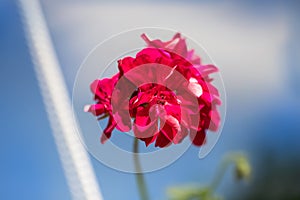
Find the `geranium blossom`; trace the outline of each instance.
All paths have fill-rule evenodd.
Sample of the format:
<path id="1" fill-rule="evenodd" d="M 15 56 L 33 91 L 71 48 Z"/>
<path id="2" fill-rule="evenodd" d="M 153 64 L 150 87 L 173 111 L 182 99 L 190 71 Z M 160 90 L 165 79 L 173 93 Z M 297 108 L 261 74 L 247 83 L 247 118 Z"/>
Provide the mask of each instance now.
<path id="1" fill-rule="evenodd" d="M 103 142 L 111 136 L 111 132 L 115 127 L 121 131 L 126 132 L 132 129 L 136 137 L 145 142 L 146 146 L 154 142 L 156 147 L 165 147 L 173 143 L 175 144 L 180 143 L 188 134 L 193 143 L 198 146 L 202 145 L 205 141 L 207 130 L 217 131 L 220 123 L 220 117 L 217 108 L 220 103 L 218 90 L 211 84 L 212 80 L 209 76 L 212 73 L 217 72 L 217 68 L 212 65 L 202 65 L 200 57 L 195 54 L 193 50 L 188 50 L 185 41 L 179 33 L 174 36 L 172 40 L 165 42 L 158 40 L 150 40 L 145 34 L 141 36 L 149 46 L 137 53 L 136 57 L 126 57 L 118 61 L 119 73 L 110 79 L 105 79 L 94 82 L 91 85 L 92 91 L 95 95 L 96 104 L 88 106 L 86 110 L 97 116 L 109 116 L 109 123 L 105 130 L 101 140 Z"/>

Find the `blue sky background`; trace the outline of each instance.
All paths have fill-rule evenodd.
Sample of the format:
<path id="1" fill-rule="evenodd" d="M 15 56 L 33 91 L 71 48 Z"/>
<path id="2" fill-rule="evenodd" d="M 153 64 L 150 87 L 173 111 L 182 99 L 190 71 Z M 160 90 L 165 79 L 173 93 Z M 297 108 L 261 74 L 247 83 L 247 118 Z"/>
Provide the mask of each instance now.
<path id="1" fill-rule="evenodd" d="M 42 3 L 51 34 L 66 80 L 71 95 L 76 73 L 83 59 L 94 46 L 111 35 L 127 29 L 143 26 L 158 26 L 172 28 L 191 36 L 205 46 L 211 56 L 221 69 L 227 93 L 227 116 L 221 138 L 210 155 L 203 160 L 198 160 L 198 148 L 192 147 L 180 159 L 170 166 L 161 170 L 147 174 L 146 179 L 149 186 L 152 199 L 164 199 L 166 186 L 192 182 L 207 183 L 212 177 L 222 156 L 229 151 L 242 150 L 248 154 L 254 167 L 254 177 L 258 176 L 260 157 L 267 152 L 279 160 L 290 156 L 293 162 L 299 161 L 300 143 L 300 50 L 299 2 L 295 1 L 249 1 L 249 3 L 238 1 L 213 1 L 209 3 L 201 1 L 170 2 L 146 1 L 129 3 L 96 1 L 43 0 Z M 1 135 L 0 146 L 0 199 L 71 199 L 66 183 L 35 75 L 24 33 L 20 14 L 16 2 L 9 0 L 0 0 L 0 83 L 1 94 L 0 131 Z M 91 156 L 91 160 L 105 199 L 138 199 L 134 176 L 116 171 L 103 165 Z M 240 191 L 245 191 L 250 184 L 255 184 L 255 177 L 249 184 L 236 184 L 229 172 L 218 190 L 219 194 L 229 197 Z"/>

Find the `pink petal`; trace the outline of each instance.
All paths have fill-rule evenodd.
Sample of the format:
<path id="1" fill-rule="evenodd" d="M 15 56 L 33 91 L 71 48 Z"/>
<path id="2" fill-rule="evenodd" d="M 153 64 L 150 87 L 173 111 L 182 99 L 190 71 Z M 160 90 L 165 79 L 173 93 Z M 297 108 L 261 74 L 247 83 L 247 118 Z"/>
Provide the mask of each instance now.
<path id="1" fill-rule="evenodd" d="M 155 139 L 157 135 L 158 130 L 157 121 L 153 121 L 155 122 L 152 122 L 146 126 L 139 126 L 136 124 L 134 124 L 133 128 L 135 136 L 140 139 L 146 142 L 147 147 L 150 143 L 154 142 L 149 138 Z"/>
<path id="2" fill-rule="evenodd" d="M 174 138 L 173 139 L 173 143 L 175 144 L 179 144 L 188 134 L 188 129 L 183 126 L 181 126 L 181 131 L 178 131 L 178 132 Z"/>
<path id="3" fill-rule="evenodd" d="M 104 130 L 100 140 L 102 144 L 106 142 L 111 136 L 113 130 L 116 126 L 116 122 L 114 120 L 112 116 L 110 116 L 109 119 L 107 126 Z"/>
<path id="4" fill-rule="evenodd" d="M 201 61 L 200 57 L 195 54 L 193 49 L 189 51 L 188 50 L 187 56 L 187 60 L 191 62 L 193 64 L 200 65 Z"/>
<path id="5" fill-rule="evenodd" d="M 158 134 L 157 139 L 156 137 L 155 147 L 159 147 L 161 148 L 169 146 L 171 143 L 171 141 L 163 134 Z"/>
<path id="6" fill-rule="evenodd" d="M 154 137 L 144 138 L 138 138 L 141 140 L 145 142 L 146 148 L 148 146 L 156 140 L 157 136 L 157 135 L 152 136 Z"/>
<path id="7" fill-rule="evenodd" d="M 138 107 L 137 109 L 136 120 L 135 118 L 135 123 L 140 126 L 144 126 L 148 125 L 151 121 L 149 114 L 149 110 L 148 108 Z"/>
<path id="8" fill-rule="evenodd" d="M 122 110 L 124 111 L 121 111 L 114 113 L 114 118 L 117 123 L 117 124 L 116 128 L 120 131 L 123 132 L 127 132 L 131 130 L 131 120 L 129 114 L 127 110 Z"/>
<path id="9" fill-rule="evenodd" d="M 189 91 L 197 97 L 200 97 L 202 94 L 203 93 L 202 88 L 201 86 L 195 78 L 191 78 L 189 79 L 189 83 L 188 87 Z"/>
<path id="10" fill-rule="evenodd" d="M 216 110 L 212 110 L 211 113 L 211 122 L 209 128 L 209 129 L 213 131 L 217 131 L 220 125 L 220 122 L 221 120 L 219 112 Z"/>
<path id="11" fill-rule="evenodd" d="M 135 67 L 133 63 L 134 59 L 135 58 L 130 57 L 126 57 L 120 60 L 118 60 L 118 67 L 121 74 L 122 75 L 127 72 L 131 70 L 131 69 Z"/>
<path id="12" fill-rule="evenodd" d="M 92 105 L 87 105 L 84 107 L 84 111 L 87 112 L 91 112 L 94 116 L 98 116 L 102 114 L 106 111 L 105 106 L 102 104 L 96 104 Z"/>
<path id="13" fill-rule="evenodd" d="M 195 132 L 197 131 L 191 131 L 190 133 L 190 137 L 191 139 L 193 144 L 197 146 L 199 146 L 203 145 L 206 141 L 206 134 L 204 130 L 202 128 L 202 130 Z"/>
<path id="14" fill-rule="evenodd" d="M 181 129 L 179 123 L 177 119 L 173 117 L 168 115 L 165 120 L 165 121 L 164 125 L 162 121 L 161 122 L 161 130 L 160 130 L 156 140 L 155 146 L 158 147 L 165 147 L 169 145 L 173 140 L 177 133 L 181 131 Z"/>
<path id="15" fill-rule="evenodd" d="M 173 40 L 174 46 L 172 43 L 167 46 L 167 48 L 170 48 L 172 52 L 173 52 L 177 54 L 182 57 L 186 58 L 187 54 L 187 48 L 186 44 L 185 39 L 180 38 Z"/>
<path id="16" fill-rule="evenodd" d="M 209 64 L 211 65 L 203 65 L 197 66 L 197 68 L 200 73 L 202 77 L 205 77 L 212 73 L 218 72 L 218 68 L 216 66 Z"/>

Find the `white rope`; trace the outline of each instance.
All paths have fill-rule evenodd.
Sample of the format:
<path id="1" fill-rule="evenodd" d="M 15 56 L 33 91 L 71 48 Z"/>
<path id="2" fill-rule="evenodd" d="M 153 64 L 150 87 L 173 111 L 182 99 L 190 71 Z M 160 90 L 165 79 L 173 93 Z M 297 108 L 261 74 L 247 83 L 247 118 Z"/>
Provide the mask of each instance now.
<path id="1" fill-rule="evenodd" d="M 58 150 L 72 198 L 76 200 L 103 200 L 92 168 L 88 155 L 76 135 L 76 124 L 73 120 L 71 103 L 61 70 L 53 47 L 40 4 L 38 0 L 19 0 L 24 20 L 24 24 L 30 49 L 34 63 L 36 73 L 45 105 L 51 125 L 54 137 Z"/>

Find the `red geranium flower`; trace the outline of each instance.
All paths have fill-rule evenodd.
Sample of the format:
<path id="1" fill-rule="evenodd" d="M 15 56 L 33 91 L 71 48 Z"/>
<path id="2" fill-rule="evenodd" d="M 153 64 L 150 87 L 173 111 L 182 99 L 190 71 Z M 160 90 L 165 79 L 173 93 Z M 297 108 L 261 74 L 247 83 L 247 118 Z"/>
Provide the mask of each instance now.
<path id="1" fill-rule="evenodd" d="M 165 147 L 173 143 L 176 144 L 180 142 L 189 134 L 194 145 L 201 146 L 205 141 L 206 131 L 209 129 L 215 131 L 219 128 L 220 118 L 217 107 L 220 103 L 218 90 L 211 83 L 210 74 L 217 71 L 216 67 L 212 65 L 202 65 L 199 56 L 195 55 L 193 50 L 187 50 L 186 42 L 178 32 L 170 41 L 164 42 L 157 40 L 150 41 L 144 33 L 142 37 L 148 45 L 148 47 L 138 52 L 135 58 L 130 57 L 126 57 L 118 61 L 119 73 L 110 79 L 104 79 L 91 84 L 92 91 L 95 95 L 96 104 L 89 106 L 87 110 L 97 116 L 103 115 L 109 117 L 109 123 L 105 130 L 101 140 L 103 142 L 111 136 L 111 132 L 115 127 L 124 132 L 129 131 L 132 125 L 131 119 L 133 119 L 133 129 L 135 136 L 143 141 L 148 145 L 155 142 L 155 146 L 160 147 Z"/>

